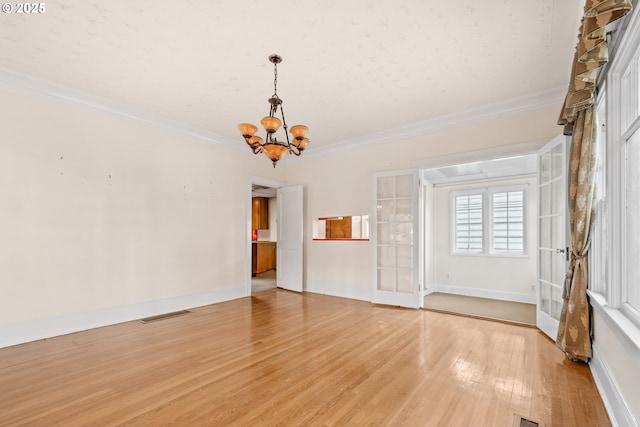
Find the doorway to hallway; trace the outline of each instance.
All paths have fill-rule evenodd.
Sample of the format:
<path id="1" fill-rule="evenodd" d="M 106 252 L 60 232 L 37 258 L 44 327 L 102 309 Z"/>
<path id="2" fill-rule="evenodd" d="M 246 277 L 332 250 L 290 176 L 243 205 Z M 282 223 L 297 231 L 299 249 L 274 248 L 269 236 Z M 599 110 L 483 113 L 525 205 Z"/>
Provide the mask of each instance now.
<path id="1" fill-rule="evenodd" d="M 257 276 L 251 278 L 251 295 L 258 293 L 277 288 L 277 273 L 275 269 L 274 269 L 255 275 Z"/>
<path id="2" fill-rule="evenodd" d="M 276 257 L 277 253 L 277 188 L 253 183 L 251 194 L 251 226 L 252 230 L 251 237 L 251 294 L 277 288 L 277 283 Z"/>

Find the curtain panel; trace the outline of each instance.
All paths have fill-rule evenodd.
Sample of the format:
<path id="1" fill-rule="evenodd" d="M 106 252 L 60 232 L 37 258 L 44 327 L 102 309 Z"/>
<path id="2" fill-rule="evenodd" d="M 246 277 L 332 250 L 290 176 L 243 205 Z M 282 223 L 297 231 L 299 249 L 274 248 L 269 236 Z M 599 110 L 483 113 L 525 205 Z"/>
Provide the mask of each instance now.
<path id="1" fill-rule="evenodd" d="M 589 235 L 591 224 L 595 187 L 597 143 L 598 133 L 595 106 L 595 86 L 599 68 L 608 61 L 608 51 L 606 33 L 606 25 L 622 17 L 632 9 L 632 0 L 587 0 L 580 30 L 580 34 L 573 61 L 569 88 L 557 124 L 564 126 L 564 135 L 573 135 L 570 156 L 568 201 L 570 221 L 570 261 L 564 285 L 563 296 L 563 303 L 556 342 L 558 346 L 572 360 L 587 362 L 591 359 L 591 323 L 589 305 L 587 300 Z"/>
<path id="2" fill-rule="evenodd" d="M 570 262 L 564 285 L 563 296 L 563 303 L 556 342 L 559 348 L 565 352 L 571 359 L 587 362 L 591 357 L 591 337 L 589 305 L 587 298 L 588 263 L 586 258 L 589 250 L 589 238 L 595 187 L 597 156 L 597 116 L 594 105 L 587 110 L 583 110 L 578 113 L 569 159 L 569 189 L 568 193 L 570 226 Z"/>

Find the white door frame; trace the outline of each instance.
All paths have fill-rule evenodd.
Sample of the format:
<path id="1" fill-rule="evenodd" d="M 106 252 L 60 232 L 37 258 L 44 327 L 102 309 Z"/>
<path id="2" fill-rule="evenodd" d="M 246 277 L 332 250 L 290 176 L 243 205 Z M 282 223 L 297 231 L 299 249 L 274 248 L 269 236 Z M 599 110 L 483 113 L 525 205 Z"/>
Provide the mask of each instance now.
<path id="1" fill-rule="evenodd" d="M 280 188 L 286 186 L 286 182 L 269 179 L 263 177 L 253 176 L 247 176 L 246 217 L 246 231 L 245 240 L 246 244 L 245 261 L 245 272 L 246 276 L 245 283 L 245 296 L 251 296 L 252 256 L 252 188 L 254 184 L 274 188 Z"/>

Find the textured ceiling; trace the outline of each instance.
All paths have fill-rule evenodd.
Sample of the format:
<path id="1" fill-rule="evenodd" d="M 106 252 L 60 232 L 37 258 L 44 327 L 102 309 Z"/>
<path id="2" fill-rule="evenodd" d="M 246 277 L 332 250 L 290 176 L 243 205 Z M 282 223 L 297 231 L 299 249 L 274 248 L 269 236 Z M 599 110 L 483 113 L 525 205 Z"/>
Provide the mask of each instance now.
<path id="1" fill-rule="evenodd" d="M 273 94 L 273 67 L 266 58 L 274 52 L 284 58 L 278 69 L 278 93 L 284 102 L 288 125 L 307 124 L 312 145 L 325 146 L 465 110 L 567 86 L 583 2 L 579 0 L 463 0 L 455 2 L 422 0 L 374 1 L 244 0 L 124 1 L 60 0 L 46 3 L 46 12 L 38 15 L 9 13 L 0 15 L 0 68 L 120 103 L 210 133 L 242 141 L 235 125 L 247 121 L 257 124 L 268 111 L 267 99 Z"/>

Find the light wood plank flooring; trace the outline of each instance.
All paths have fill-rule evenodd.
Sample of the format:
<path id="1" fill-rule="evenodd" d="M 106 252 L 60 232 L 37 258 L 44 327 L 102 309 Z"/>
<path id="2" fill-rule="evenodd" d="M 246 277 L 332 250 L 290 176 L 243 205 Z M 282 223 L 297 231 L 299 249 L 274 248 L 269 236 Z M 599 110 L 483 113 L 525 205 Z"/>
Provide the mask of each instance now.
<path id="1" fill-rule="evenodd" d="M 275 289 L 250 297 L 195 309 L 189 314 L 151 323 L 131 322 L 0 349 L 0 426 L 153 426 L 158 425 L 187 426 L 230 425 L 237 426 L 308 425 L 435 426 L 513 426 L 514 413 L 550 426 L 610 426 L 609 421 L 587 366 L 570 361 L 536 329 L 421 310 L 400 309 L 315 294 L 300 294 Z"/>

